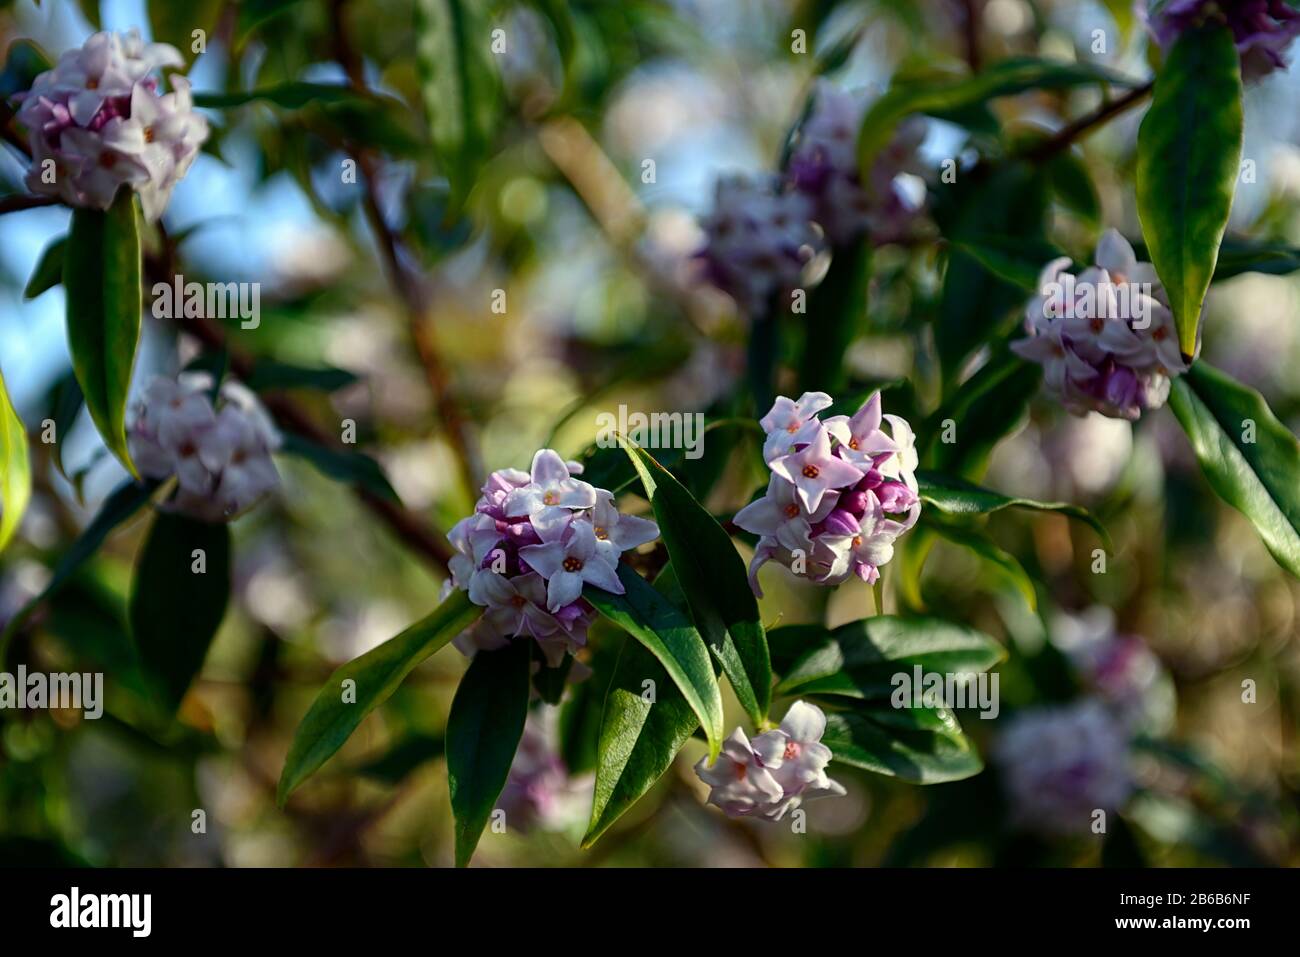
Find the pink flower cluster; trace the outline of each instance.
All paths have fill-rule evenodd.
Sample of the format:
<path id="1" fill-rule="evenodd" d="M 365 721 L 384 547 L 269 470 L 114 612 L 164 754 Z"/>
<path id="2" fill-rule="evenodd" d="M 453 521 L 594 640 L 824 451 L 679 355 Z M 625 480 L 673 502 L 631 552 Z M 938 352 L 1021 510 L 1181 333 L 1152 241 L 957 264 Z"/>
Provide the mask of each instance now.
<path id="1" fill-rule="evenodd" d="M 758 735 L 751 741 L 738 727 L 723 745 L 721 753 L 711 767 L 704 758 L 695 767 L 696 775 L 710 787 L 709 801 L 731 817 L 758 817 L 777 822 L 805 800 L 829 796 L 843 796 L 846 792 L 842 785 L 828 777 L 825 770 L 834 754 L 820 740 L 826 729 L 826 715 L 816 706 L 798 700 L 790 706 L 779 728 Z"/>
<path id="2" fill-rule="evenodd" d="M 1075 276 L 1067 271 L 1071 261 L 1065 257 L 1049 263 L 1039 278 L 1040 293 L 1027 306 L 1025 327 L 1030 336 L 1011 344 L 1013 352 L 1043 366 L 1045 388 L 1071 412 L 1082 416 L 1093 410 L 1110 417 L 1137 420 L 1145 410 L 1161 408 L 1167 398 L 1173 377 L 1187 371 L 1164 290 L 1151 263 L 1138 262 L 1130 244 L 1113 228 L 1102 235 L 1094 255 L 1096 265 Z"/>
<path id="3" fill-rule="evenodd" d="M 122 184 L 138 192 L 146 219 L 159 219 L 177 182 L 185 175 L 209 133 L 206 119 L 193 111 L 188 79 L 174 75 L 169 80 L 172 92 L 162 94 L 152 72 L 162 67 L 184 67 L 182 55 L 170 44 L 144 43 L 136 30 L 123 35 L 106 32 L 93 34 L 82 47 L 64 53 L 54 68 L 37 76 L 30 91 L 22 93 L 18 120 L 29 132 L 32 165 L 25 181 L 33 192 L 54 196 L 73 206 L 108 209 Z"/>
<path id="4" fill-rule="evenodd" d="M 865 96 L 842 90 L 824 79 L 818 82 L 812 112 L 800 127 L 789 164 L 788 177 L 793 188 L 813 202 L 813 219 L 820 225 L 832 245 L 844 245 L 867 231 L 877 245 L 900 239 L 920 211 L 920 203 L 900 189 L 899 176 L 904 173 L 920 176 L 924 173 L 917 152 L 926 134 L 926 121 L 917 115 L 903 120 L 890 144 L 875 159 L 868 184 L 861 181 L 857 152 L 858 133 L 868 102 Z"/>
<path id="5" fill-rule="evenodd" d="M 132 406 L 127 438 L 131 456 L 141 476 L 161 480 L 176 476 L 178 489 L 167 507 L 207 522 L 226 522 L 244 513 L 280 483 L 271 455 L 280 445 L 279 434 L 251 391 L 230 380 L 221 385 L 219 409 L 213 406 L 210 377 L 203 373 L 186 373 L 177 380 L 155 376 Z"/>
<path id="6" fill-rule="evenodd" d="M 900 173 L 922 173 L 916 154 L 925 132 L 925 121 L 915 117 L 902 122 L 894 139 L 875 161 L 869 183 L 861 182 L 856 153 L 857 134 L 868 100 L 823 81 L 817 87 L 811 113 L 799 129 L 785 177 L 724 177 L 717 182 L 714 209 L 702 223 L 707 241 L 697 256 L 705 263 L 707 279 L 730 295 L 745 314 L 752 317 L 766 313 L 775 295 L 798 285 L 804 268 L 822 245 L 841 246 L 868 232 L 877 245 L 897 240 L 919 211 L 919 202 L 908 197 L 899 185 Z"/>
<path id="7" fill-rule="evenodd" d="M 829 394 L 809 391 L 796 402 L 781 395 L 760 422 L 767 435 L 763 452 L 772 474 L 765 494 L 735 515 L 734 524 L 761 537 L 748 572 L 752 589 L 762 597 L 756 574 L 767 561 L 776 561 L 797 575 L 820 584 L 837 585 L 853 575 L 871 584 L 879 578 L 879 568 L 892 558 L 894 541 L 915 524 L 921 510 L 915 474 L 917 458 L 912 430 L 902 417 L 884 414 L 891 433 L 883 431 L 880 393 L 874 393 L 853 416 L 834 416 L 822 421 L 817 414 L 833 405 Z"/>
<path id="8" fill-rule="evenodd" d="M 492 473 L 485 484 L 473 514 L 454 525 L 448 536 L 457 553 L 451 560 L 451 586 L 467 591 L 472 602 L 488 609 L 455 643 L 467 655 L 477 648 L 500 648 L 517 635 L 536 639 L 552 665 L 561 664 L 565 652 L 584 646 L 592 609 L 581 596 L 586 583 L 619 595 L 625 590 L 615 573 L 622 553 L 659 537 L 655 522 L 618 513 L 612 493 L 574 477 L 581 473 L 581 465 L 565 462 L 554 450 L 544 449 L 535 453 L 530 472 L 507 468 Z"/>
<path id="9" fill-rule="evenodd" d="M 1300 9 L 1288 0 L 1153 0 L 1149 3 L 1139 2 L 1139 9 L 1147 20 L 1149 28 L 1160 45 L 1168 47 L 1184 32 L 1204 22 L 1224 22 L 1232 31 L 1241 60 L 1243 76 L 1247 79 L 1256 79 L 1268 73 L 1286 68 L 1285 51 L 1300 33 Z"/>

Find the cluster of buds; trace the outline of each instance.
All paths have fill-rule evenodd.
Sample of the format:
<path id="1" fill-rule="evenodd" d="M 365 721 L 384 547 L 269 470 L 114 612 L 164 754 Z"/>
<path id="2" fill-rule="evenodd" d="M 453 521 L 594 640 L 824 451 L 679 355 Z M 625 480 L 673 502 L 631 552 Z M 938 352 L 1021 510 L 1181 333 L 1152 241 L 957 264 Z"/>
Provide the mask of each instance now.
<path id="1" fill-rule="evenodd" d="M 777 822 L 804 801 L 820 797 L 845 795 L 844 787 L 828 777 L 825 769 L 834 754 L 820 740 L 826 729 L 826 715 L 816 706 L 799 701 L 790 706 L 779 728 L 757 735 L 751 742 L 739 727 L 724 743 L 719 756 L 711 767 L 704 758 L 695 767 L 696 775 L 711 787 L 708 800 L 730 817 L 756 817 Z"/>
<path id="2" fill-rule="evenodd" d="M 1098 810 L 1110 814 L 1119 808 L 1134 790 L 1126 730 L 1109 708 L 1093 698 L 1069 706 L 1033 709 L 1015 715 L 992 748 L 1010 803 L 1012 820 L 1021 827 L 1051 835 L 1086 834 Z"/>
<path id="3" fill-rule="evenodd" d="M 211 378 L 203 373 L 187 373 L 176 379 L 155 376 L 132 406 L 127 446 L 141 476 L 161 481 L 176 476 L 177 488 L 167 507 L 204 521 L 224 523 L 244 513 L 280 483 L 271 455 L 280 445 L 278 432 L 249 389 L 227 380 L 219 390 L 220 407 L 214 407 Z"/>
<path id="4" fill-rule="evenodd" d="M 868 183 L 862 183 L 857 153 L 858 132 L 868 103 L 865 96 L 842 90 L 824 79 L 817 82 L 812 111 L 800 127 L 788 166 L 788 180 L 795 191 L 809 198 L 813 205 L 813 217 L 832 245 L 843 245 L 868 232 L 876 245 L 900 239 L 921 208 L 919 203 L 908 197 L 900 187 L 900 174 L 922 175 L 924 170 L 918 161 L 918 149 L 926 134 L 926 120 L 916 116 L 905 119 L 899 126 L 893 139 L 874 161 Z"/>
<path id="5" fill-rule="evenodd" d="M 1240 58 L 1244 78 L 1253 79 L 1286 67 L 1285 51 L 1300 32 L 1300 10 L 1288 0 L 1153 0 L 1144 12 L 1151 32 L 1161 46 L 1168 47 L 1184 32 L 1207 22 L 1223 22 L 1232 30 Z"/>
<path id="6" fill-rule="evenodd" d="M 503 790 L 495 805 L 505 813 L 507 827 L 525 833 L 537 829 L 547 831 L 563 830 L 579 820 L 590 804 L 592 785 L 591 775 L 572 777 L 557 750 L 556 708 L 530 712 Z"/>
<path id="7" fill-rule="evenodd" d="M 812 259 L 819 239 L 811 225 L 812 203 L 798 192 L 782 190 L 773 176 L 755 179 L 732 175 L 717 182 L 714 208 L 703 224 L 706 237 L 705 247 L 696 255 L 704 264 L 708 280 L 730 295 L 748 317 L 765 314 L 775 295 L 798 285 L 804 266 Z"/>
<path id="8" fill-rule="evenodd" d="M 457 553 L 451 560 L 451 586 L 467 591 L 472 602 L 488 609 L 473 626 L 456 639 L 463 652 L 504 647 L 514 636 L 532 636 L 554 666 L 561 663 L 565 652 L 584 646 L 593 610 L 580 596 L 586 583 L 618 595 L 625 591 L 615 572 L 622 553 L 658 538 L 658 528 L 652 521 L 622 514 L 615 507 L 613 494 L 574 477 L 582 472 L 578 463 L 567 463 L 554 450 L 544 449 L 535 453 L 530 472 L 506 468 L 490 474 L 472 515 L 455 524 L 448 536 Z"/>
<path id="9" fill-rule="evenodd" d="M 892 558 L 894 541 L 916 523 L 921 509 L 915 477 L 917 458 L 911 426 L 899 416 L 882 415 L 880 393 L 874 393 L 853 416 L 832 416 L 823 421 L 817 415 L 834 403 L 826 393 L 808 392 L 797 401 L 780 396 L 760 422 L 765 431 L 764 456 L 772 473 L 766 493 L 736 514 L 734 524 L 761 537 L 749 569 L 750 587 L 761 597 L 757 574 L 764 563 L 775 560 L 798 576 L 826 585 L 839 584 L 853 575 L 870 584 L 879 579 L 879 568 Z M 881 429 L 882 418 L 890 425 L 890 434 Z"/>
<path id="10" fill-rule="evenodd" d="M 1064 257 L 1049 263 L 1040 276 L 1038 293 L 1028 305 L 1025 326 L 1030 336 L 1010 345 L 1019 356 L 1043 365 L 1045 386 L 1070 412 L 1082 416 L 1093 410 L 1110 417 L 1136 421 L 1144 411 L 1161 407 L 1167 399 L 1172 378 L 1186 371 L 1165 293 L 1151 264 L 1137 261 L 1131 245 L 1113 228 L 1102 236 L 1095 253 L 1095 264 L 1076 277 L 1068 271 L 1070 260 Z"/>
<path id="11" fill-rule="evenodd" d="M 152 222 L 160 217 L 177 182 L 185 175 L 209 133 L 205 118 L 194 112 L 188 80 L 173 74 L 169 79 L 171 92 L 161 93 L 153 71 L 165 67 L 184 67 L 184 60 L 174 46 L 143 42 L 135 30 L 123 35 L 107 32 L 93 34 L 82 47 L 65 52 L 53 69 L 37 75 L 30 90 L 22 94 L 18 120 L 28 130 L 33 163 L 25 181 L 33 192 L 55 196 L 71 206 L 107 209 L 123 184 L 139 193 L 144 216 Z"/>

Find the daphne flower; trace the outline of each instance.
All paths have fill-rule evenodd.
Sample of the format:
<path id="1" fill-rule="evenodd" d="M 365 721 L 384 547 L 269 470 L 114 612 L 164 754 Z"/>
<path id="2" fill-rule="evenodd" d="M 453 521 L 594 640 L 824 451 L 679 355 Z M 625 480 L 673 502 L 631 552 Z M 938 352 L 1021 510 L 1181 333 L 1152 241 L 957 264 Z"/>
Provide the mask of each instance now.
<path id="1" fill-rule="evenodd" d="M 796 446 L 810 441 L 819 423 L 817 415 L 832 405 L 832 398 L 824 392 L 805 392 L 797 402 L 783 396 L 778 396 L 769 412 L 759 421 L 767 436 L 764 446 L 764 459 L 769 462 L 794 451 Z"/>
<path id="2" fill-rule="evenodd" d="M 1140 2 L 1139 7 L 1160 46 L 1169 46 L 1184 32 L 1208 21 L 1225 23 L 1232 31 L 1241 60 L 1243 76 L 1247 79 L 1256 79 L 1275 70 L 1287 68 L 1286 50 L 1300 32 L 1300 10 L 1285 0 L 1156 0 L 1148 4 Z"/>
<path id="3" fill-rule="evenodd" d="M 571 477 L 569 469 L 564 460 L 552 450 L 544 449 L 535 454 L 531 469 L 530 482 L 509 492 L 505 501 L 505 512 L 508 518 L 526 516 L 538 530 L 565 524 L 571 516 L 571 509 L 592 508 L 596 503 L 596 491 L 590 484 Z"/>
<path id="4" fill-rule="evenodd" d="M 659 534 L 658 525 L 652 521 L 635 516 L 621 514 L 615 506 L 612 493 L 597 489 L 597 500 L 591 514 L 592 530 L 597 541 L 597 549 L 609 564 L 616 565 L 622 552 L 630 550 L 654 540 Z"/>
<path id="5" fill-rule="evenodd" d="M 840 443 L 845 460 L 864 470 L 873 466 L 876 457 L 900 452 L 899 446 L 880 429 L 882 418 L 880 392 L 875 392 L 853 417 L 835 416 L 826 420 L 827 431 Z M 910 468 L 915 469 L 914 461 Z M 910 429 L 907 434 L 910 438 Z"/>
<path id="6" fill-rule="evenodd" d="M 749 532 L 774 539 L 785 549 L 811 549 L 811 525 L 822 520 L 833 510 L 839 496 L 837 492 L 825 493 L 818 509 L 810 514 L 802 506 L 795 485 L 777 474 L 770 476 L 767 493 L 740 510 L 733 519 L 736 525 Z"/>
<path id="7" fill-rule="evenodd" d="M 553 541 L 520 549 L 520 557 L 547 580 L 547 606 L 552 612 L 578 599 L 585 584 L 589 583 L 614 594 L 623 594 L 625 590 L 607 556 L 597 547 L 597 540 L 592 525 L 586 521 L 570 523 L 566 542 Z"/>
<path id="8" fill-rule="evenodd" d="M 764 768 L 760 758 L 753 750 L 747 737 L 742 729 L 737 728 L 723 744 L 720 755 L 710 767 L 703 758 L 695 767 L 696 775 L 710 787 L 708 802 L 717 806 L 730 817 L 771 814 L 783 805 L 784 791 L 769 771 Z"/>
<path id="9" fill-rule="evenodd" d="M 774 473 L 792 483 L 796 487 L 801 504 L 810 512 L 816 512 L 827 491 L 854 483 L 863 477 L 863 471 L 841 458 L 832 454 L 830 443 L 830 432 L 824 427 L 818 427 L 814 432 L 808 445 L 802 450 L 775 460 L 769 464 Z"/>

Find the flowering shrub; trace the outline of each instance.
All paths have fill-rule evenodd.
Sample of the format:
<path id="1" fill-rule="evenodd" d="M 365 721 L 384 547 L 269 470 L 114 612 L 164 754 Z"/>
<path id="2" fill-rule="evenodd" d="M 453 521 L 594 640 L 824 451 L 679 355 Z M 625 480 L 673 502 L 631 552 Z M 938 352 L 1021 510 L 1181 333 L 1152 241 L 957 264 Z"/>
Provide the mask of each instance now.
<path id="1" fill-rule="evenodd" d="M 9 160 L 0 170 L 0 597 L 0 854 L 96 864 L 295 865 L 858 864 L 1286 865 L 1300 860 L 1292 718 L 1300 583 L 1300 333 L 1293 317 L 1300 264 L 1291 97 L 1300 8 L 1291 0 L 1070 3 L 762 4 L 759 17 L 698 3 L 409 1 L 132 5 L 147 23 L 115 33 L 126 7 L 51 0 L 0 5 L 0 124 Z M 104 684 L 95 701 L 13 689 L 53 666 Z"/>

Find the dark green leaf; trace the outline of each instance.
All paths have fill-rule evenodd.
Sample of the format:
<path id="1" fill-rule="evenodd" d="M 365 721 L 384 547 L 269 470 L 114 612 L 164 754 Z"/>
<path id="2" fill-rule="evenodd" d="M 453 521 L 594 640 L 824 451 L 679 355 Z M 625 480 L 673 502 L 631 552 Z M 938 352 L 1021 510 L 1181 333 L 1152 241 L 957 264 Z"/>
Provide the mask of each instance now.
<path id="1" fill-rule="evenodd" d="M 755 724 L 765 721 L 770 704 L 771 669 L 769 654 L 755 596 L 749 586 L 745 566 L 728 534 L 676 479 L 651 456 L 629 440 L 620 438 L 649 498 L 677 580 L 686 599 L 692 619 L 725 672 L 742 706 Z"/>
<path id="2" fill-rule="evenodd" d="M 844 359 L 850 345 L 861 327 L 866 315 L 871 274 L 872 246 L 869 237 L 864 236 L 850 245 L 838 248 L 825 277 L 809 296 L 807 314 L 800 317 L 804 330 L 804 350 L 800 371 L 801 391 L 821 391 L 837 394 L 845 382 Z"/>
<path id="3" fill-rule="evenodd" d="M 282 435 L 281 452 L 299 456 L 309 462 L 323 474 L 335 480 L 365 489 L 381 497 L 396 503 L 400 502 L 398 495 L 386 478 L 379 463 L 369 456 L 356 450 L 328 448 L 303 437 L 287 432 Z"/>
<path id="4" fill-rule="evenodd" d="M 457 205 L 464 200 L 489 152 L 500 108 L 499 82 L 492 55 L 488 5 L 481 0 L 416 0 L 416 51 L 423 98 L 434 148 L 452 188 Z"/>
<path id="5" fill-rule="evenodd" d="M 720 750 L 723 731 L 723 717 L 721 695 L 709 658 L 708 646 L 687 617 L 624 563 L 619 565 L 618 575 L 625 588 L 625 595 L 616 595 L 588 585 L 582 594 L 599 612 L 629 633 L 659 661 L 697 715 L 707 734 L 712 756 Z"/>
<path id="6" fill-rule="evenodd" d="M 1022 595 L 1031 611 L 1037 612 L 1037 595 L 1034 583 L 1019 560 L 1012 554 L 1000 547 L 981 531 L 952 525 L 945 522 L 929 522 L 926 526 L 949 541 L 967 548 L 979 557 L 999 570 L 1003 575 Z"/>
<path id="7" fill-rule="evenodd" d="M 1219 247 L 1227 225 L 1240 164 L 1243 138 L 1242 87 L 1239 58 L 1231 29 L 1213 22 L 1202 28 L 1184 31 L 1172 47 L 1155 83 L 1153 100 L 1139 131 L 1136 177 L 1137 208 L 1152 261 L 1168 295 L 1184 356 L 1195 354 L 1203 302 L 1215 269 Z"/>
<path id="8" fill-rule="evenodd" d="M 1187 374 L 1174 380 L 1169 402 L 1192 445 L 1204 473 L 1217 494 L 1252 520 L 1275 560 L 1294 575 L 1300 578 L 1300 442 L 1276 417 L 1260 394 L 1203 363 L 1196 363 Z"/>
<path id="9" fill-rule="evenodd" d="M 300 109 L 314 103 L 342 103 L 368 97 L 348 86 L 339 84 L 325 84 L 294 81 L 260 89 L 219 93 L 213 92 L 195 92 L 193 98 L 195 107 L 215 109 L 238 107 L 257 101 L 264 101 L 285 109 Z"/>
<path id="10" fill-rule="evenodd" d="M 73 210 L 64 263 L 63 283 L 67 294 L 67 330 L 74 371 L 85 398 L 85 404 L 107 447 L 134 473 L 125 437 L 125 415 L 131 373 L 139 336 L 142 306 L 141 277 L 141 246 L 134 193 L 124 188 L 107 212 L 85 208 Z"/>
<path id="11" fill-rule="evenodd" d="M 23 293 L 25 301 L 33 299 L 62 282 L 64 256 L 67 243 L 66 236 L 51 242 L 43 251 L 39 260 L 28 281 Z"/>
<path id="12" fill-rule="evenodd" d="M 886 723 L 893 715 L 883 709 L 827 714 L 827 727 L 821 741 L 834 753 L 833 761 L 920 784 L 936 784 L 964 779 L 979 773 L 983 766 L 981 759 L 951 714 L 946 711 L 936 713 L 941 716 L 942 728 L 938 730 L 921 729 L 905 730 Z"/>
<path id="13" fill-rule="evenodd" d="M 1107 549 L 1111 549 L 1109 535 L 1099 521 L 1084 508 L 1063 502 L 1044 502 L 1018 497 L 1007 496 L 981 487 L 953 476 L 927 471 L 919 471 L 917 477 L 921 501 L 945 513 L 955 515 L 982 515 L 1013 507 L 1056 512 L 1084 522 L 1096 531 Z"/>
<path id="14" fill-rule="evenodd" d="M 343 388 L 358 381 L 356 375 L 346 370 L 333 367 L 308 367 L 289 364 L 267 359 L 260 359 L 246 380 L 248 386 L 257 391 L 276 389 L 312 389 L 330 392 Z"/>
<path id="15" fill-rule="evenodd" d="M 1045 240 L 974 232 L 957 236 L 952 241 L 953 247 L 967 254 L 996 277 L 1031 293 L 1037 292 L 1040 273 L 1046 264 L 1064 255 L 1058 247 Z"/>
<path id="16" fill-rule="evenodd" d="M 399 783 L 420 766 L 445 754 L 445 742 L 441 736 L 413 732 L 405 736 L 385 753 L 362 764 L 355 771 L 360 775 L 390 785 Z"/>
<path id="17" fill-rule="evenodd" d="M 388 698 L 415 667 L 444 646 L 479 617 L 483 610 L 470 601 L 466 592 L 457 589 L 430 614 L 412 625 L 398 635 L 336 670 L 314 701 L 297 729 L 280 778 L 277 794 L 278 803 L 282 806 L 293 791 L 338 751 L 365 717 Z"/>
<path id="18" fill-rule="evenodd" d="M 130 604 L 130 627 L 144 673 L 155 686 L 169 712 L 176 709 L 200 669 L 225 614 L 230 592 L 230 532 L 227 524 L 202 522 L 177 513 L 158 511 L 137 561 Z"/>
<path id="19" fill-rule="evenodd" d="M 989 636 L 960 624 L 933 618 L 901 618 L 894 616 L 874 616 L 825 632 L 805 649 L 776 687 L 779 695 L 831 694 L 857 698 L 886 698 L 893 689 L 892 678 L 920 666 L 923 671 L 947 674 L 984 672 L 1006 657 L 1002 647 Z"/>
<path id="20" fill-rule="evenodd" d="M 529 692 L 530 640 L 515 640 L 499 651 L 477 651 L 458 688 L 448 716 L 446 747 L 451 804 L 455 823 L 455 862 L 457 867 L 467 867 L 508 776 L 527 718 Z"/>

